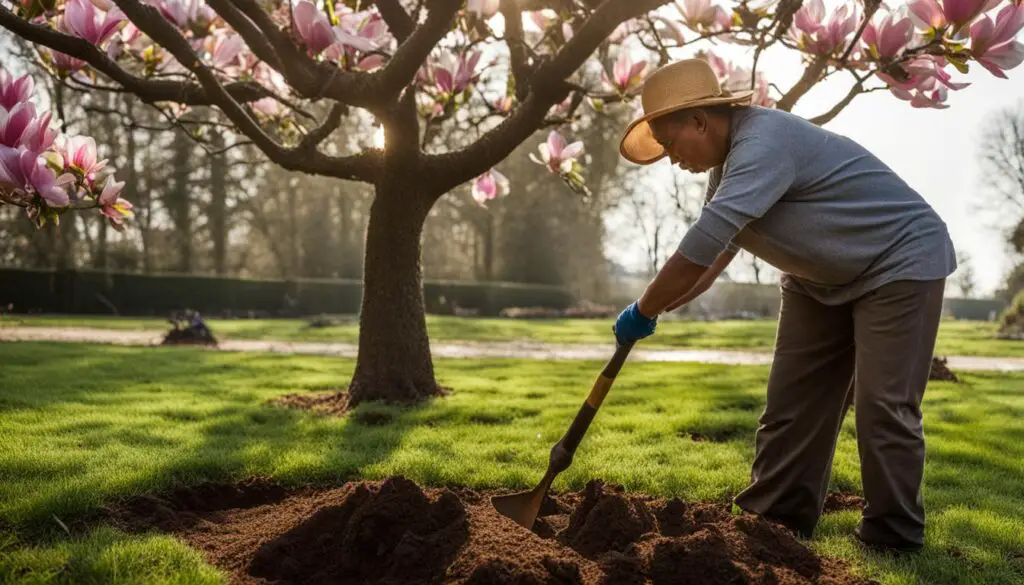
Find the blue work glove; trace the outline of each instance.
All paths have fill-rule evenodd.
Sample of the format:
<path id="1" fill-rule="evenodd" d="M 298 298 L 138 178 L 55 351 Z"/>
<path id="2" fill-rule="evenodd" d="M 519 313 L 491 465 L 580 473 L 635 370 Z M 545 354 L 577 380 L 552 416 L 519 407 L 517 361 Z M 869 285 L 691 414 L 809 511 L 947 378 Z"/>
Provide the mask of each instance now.
<path id="1" fill-rule="evenodd" d="M 638 310 L 638 301 L 636 301 L 620 313 L 613 328 L 616 339 L 619 345 L 625 345 L 644 338 L 651 335 L 655 332 L 657 321 L 657 317 L 652 319 L 645 316 Z"/>

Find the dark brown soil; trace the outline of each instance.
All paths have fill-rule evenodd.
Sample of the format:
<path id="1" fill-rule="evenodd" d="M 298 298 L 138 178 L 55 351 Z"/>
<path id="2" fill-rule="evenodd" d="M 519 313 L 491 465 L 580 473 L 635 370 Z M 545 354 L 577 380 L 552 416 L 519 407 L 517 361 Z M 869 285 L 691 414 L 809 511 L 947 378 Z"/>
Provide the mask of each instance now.
<path id="1" fill-rule="evenodd" d="M 929 380 L 934 380 L 960 382 L 958 378 L 947 366 L 947 358 L 940 358 L 935 355 L 932 360 L 929 376 Z"/>
<path id="2" fill-rule="evenodd" d="M 717 442 L 715 443 L 727 442 L 742 435 L 742 430 L 727 428 L 707 433 L 703 433 L 692 431 L 684 431 L 681 435 L 689 437 L 692 441 L 699 442 Z"/>
<path id="3" fill-rule="evenodd" d="M 337 416 L 345 414 L 349 409 L 349 395 L 345 392 L 304 392 L 284 395 L 269 401 L 271 405 L 310 411 L 326 415 Z"/>
<path id="4" fill-rule="evenodd" d="M 405 478 L 393 477 L 381 482 L 351 483 L 336 489 L 305 488 L 288 491 L 259 479 L 235 486 L 217 484 L 175 491 L 165 497 L 136 498 L 110 513 L 116 523 L 129 530 L 159 529 L 173 533 L 204 552 L 209 561 L 229 572 L 233 583 L 251 585 L 287 584 L 420 585 L 560 585 L 793 584 L 864 585 L 871 583 L 849 575 L 839 561 L 818 558 L 782 528 L 750 515 L 731 515 L 726 504 L 689 503 L 624 493 L 623 488 L 592 480 L 583 491 L 548 497 L 532 532 L 497 514 L 489 502 L 492 494 L 463 489 L 423 489 Z"/>
<path id="5" fill-rule="evenodd" d="M 864 505 L 864 501 L 862 497 L 856 494 L 837 492 L 828 492 L 825 499 L 823 511 L 825 513 L 850 510 L 861 510 Z"/>

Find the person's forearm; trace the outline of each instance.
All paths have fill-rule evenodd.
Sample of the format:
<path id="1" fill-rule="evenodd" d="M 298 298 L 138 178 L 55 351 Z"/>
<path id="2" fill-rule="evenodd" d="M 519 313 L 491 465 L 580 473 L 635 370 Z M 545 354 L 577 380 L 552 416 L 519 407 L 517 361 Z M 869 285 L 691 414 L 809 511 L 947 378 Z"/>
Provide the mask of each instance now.
<path id="1" fill-rule="evenodd" d="M 709 268 L 697 265 L 677 252 L 671 256 L 648 286 L 638 302 L 638 308 L 640 313 L 650 318 L 654 318 L 662 313 L 680 297 L 695 287 Z"/>
<path id="2" fill-rule="evenodd" d="M 665 308 L 664 312 L 666 313 L 671 312 L 688 303 L 689 303 L 707 291 L 711 286 L 714 279 L 705 278 L 698 282 L 696 286 L 685 294 L 676 299 L 672 304 Z"/>
<path id="3" fill-rule="evenodd" d="M 693 288 L 682 295 L 666 308 L 664 312 L 671 312 L 683 305 L 690 302 L 701 295 L 709 289 L 729 264 L 735 256 L 735 252 L 725 250 L 719 256 L 699 280 Z"/>

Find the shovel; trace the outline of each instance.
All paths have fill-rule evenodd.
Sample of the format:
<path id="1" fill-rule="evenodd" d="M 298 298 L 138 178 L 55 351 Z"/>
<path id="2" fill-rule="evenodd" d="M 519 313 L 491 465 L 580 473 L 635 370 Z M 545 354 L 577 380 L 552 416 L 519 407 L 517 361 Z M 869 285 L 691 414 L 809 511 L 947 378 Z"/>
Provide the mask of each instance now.
<path id="1" fill-rule="evenodd" d="M 570 466 L 576 450 L 633 346 L 633 342 L 623 345 L 617 345 L 615 352 L 595 381 L 587 398 L 579 410 L 569 429 L 553 447 L 551 451 L 547 470 L 540 482 L 533 490 L 509 495 L 492 497 L 491 502 L 498 512 L 530 530 L 537 517 L 545 495 L 556 476 Z"/>

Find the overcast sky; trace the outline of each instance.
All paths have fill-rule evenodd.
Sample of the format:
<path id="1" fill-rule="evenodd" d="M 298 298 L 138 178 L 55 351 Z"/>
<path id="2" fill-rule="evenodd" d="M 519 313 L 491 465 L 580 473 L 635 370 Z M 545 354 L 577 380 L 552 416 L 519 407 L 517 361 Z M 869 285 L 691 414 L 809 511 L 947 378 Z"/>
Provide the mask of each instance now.
<path id="1" fill-rule="evenodd" d="M 946 110 L 916 109 L 885 91 L 861 95 L 826 127 L 858 141 L 895 170 L 934 207 L 949 227 L 955 246 L 969 253 L 976 273 L 980 294 L 987 294 L 997 288 L 1010 265 L 1002 235 L 992 227 L 992 216 L 980 213 L 979 206 L 987 195 L 982 188 L 978 155 L 979 130 L 985 119 L 999 109 L 1017 104 L 1024 109 L 1024 65 L 1008 72 L 1009 79 L 999 79 L 972 62 L 971 72 L 963 76 L 950 67 L 955 80 L 972 82 L 967 88 L 950 93 Z M 761 58 L 759 69 L 769 79 L 787 90 L 803 71 L 798 57 L 793 51 L 781 49 Z M 850 84 L 848 76 L 819 85 L 802 99 L 794 110 L 799 115 L 812 116 L 826 111 L 844 95 Z M 732 47 L 720 53 L 749 68 L 750 53 Z M 636 255 L 642 260 L 642 247 L 632 251 L 620 250 L 612 253 L 615 258 L 636 266 Z M 677 172 L 661 161 L 662 172 Z"/>

